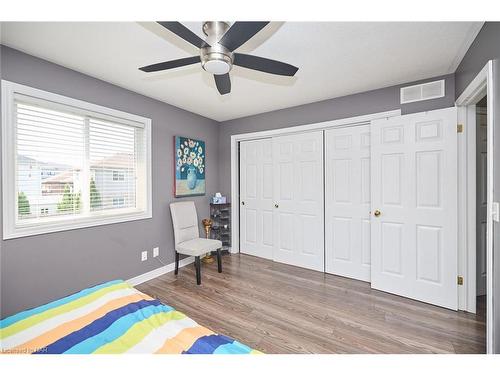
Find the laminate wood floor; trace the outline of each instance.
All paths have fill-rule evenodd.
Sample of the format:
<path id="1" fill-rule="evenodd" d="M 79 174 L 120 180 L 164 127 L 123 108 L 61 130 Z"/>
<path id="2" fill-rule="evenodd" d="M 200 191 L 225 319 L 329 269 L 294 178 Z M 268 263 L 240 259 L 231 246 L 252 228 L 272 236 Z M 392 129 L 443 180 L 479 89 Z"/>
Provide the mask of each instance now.
<path id="1" fill-rule="evenodd" d="M 185 313 L 199 323 L 216 332 L 230 336 L 254 348 L 267 353 L 485 353 L 485 298 L 478 298 L 478 315 L 462 312 L 456 312 L 371 289 L 368 283 L 286 265 L 246 255 L 228 255 L 223 257 L 223 274 L 217 273 L 217 264 L 202 264 L 202 286 L 196 286 L 194 266 L 190 265 L 180 269 L 177 277 L 172 272 L 137 286 L 136 288 Z"/>

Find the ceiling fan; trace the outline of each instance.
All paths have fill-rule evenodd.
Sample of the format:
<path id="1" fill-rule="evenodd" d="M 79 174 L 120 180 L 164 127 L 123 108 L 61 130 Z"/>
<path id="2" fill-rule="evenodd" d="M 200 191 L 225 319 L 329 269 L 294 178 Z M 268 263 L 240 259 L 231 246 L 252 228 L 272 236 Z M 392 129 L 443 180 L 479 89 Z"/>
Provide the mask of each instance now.
<path id="1" fill-rule="evenodd" d="M 185 66 L 201 62 L 203 69 L 214 75 L 215 82 L 220 95 L 228 94 L 231 90 L 231 83 L 229 73 L 233 65 L 277 75 L 294 76 L 298 68 L 289 64 L 261 57 L 234 52 L 239 47 L 249 40 L 269 23 L 268 21 L 262 22 L 236 22 L 230 26 L 228 22 L 218 21 L 208 21 L 203 23 L 203 32 L 207 37 L 205 41 L 179 22 L 163 22 L 158 23 L 181 38 L 200 49 L 200 56 L 189 57 L 158 63 L 138 68 L 145 72 L 153 72 Z"/>

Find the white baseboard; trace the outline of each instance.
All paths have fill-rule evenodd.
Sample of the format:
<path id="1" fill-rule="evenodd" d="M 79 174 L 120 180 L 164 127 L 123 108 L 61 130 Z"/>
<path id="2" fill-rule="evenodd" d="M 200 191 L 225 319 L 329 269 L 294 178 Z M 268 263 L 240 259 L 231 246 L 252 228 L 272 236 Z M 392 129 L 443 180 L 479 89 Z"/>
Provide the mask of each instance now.
<path id="1" fill-rule="evenodd" d="M 175 270 L 175 261 L 173 263 L 163 266 L 148 272 L 126 280 L 127 283 L 133 286 L 135 286 L 155 278 L 167 273 Z M 180 260 L 179 263 L 179 269 L 194 262 L 194 257 L 190 256 Z"/>

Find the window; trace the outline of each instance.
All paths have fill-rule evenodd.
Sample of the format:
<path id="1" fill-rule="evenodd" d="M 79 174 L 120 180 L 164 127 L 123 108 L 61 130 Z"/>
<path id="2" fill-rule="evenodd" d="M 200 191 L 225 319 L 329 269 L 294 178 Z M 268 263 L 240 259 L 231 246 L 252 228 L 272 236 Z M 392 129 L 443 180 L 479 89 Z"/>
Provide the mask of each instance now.
<path id="1" fill-rule="evenodd" d="M 113 171 L 113 181 L 124 181 L 125 179 L 125 175 L 123 171 Z"/>
<path id="2" fill-rule="evenodd" d="M 114 198 L 113 199 L 113 207 L 123 207 L 125 204 L 125 198 L 123 197 L 116 197 Z"/>
<path id="3" fill-rule="evenodd" d="M 151 218 L 151 184 L 150 143 L 151 120 L 8 82 L 2 80 L 2 107 L 3 171 L 4 239 L 57 231 L 147 218 Z"/>

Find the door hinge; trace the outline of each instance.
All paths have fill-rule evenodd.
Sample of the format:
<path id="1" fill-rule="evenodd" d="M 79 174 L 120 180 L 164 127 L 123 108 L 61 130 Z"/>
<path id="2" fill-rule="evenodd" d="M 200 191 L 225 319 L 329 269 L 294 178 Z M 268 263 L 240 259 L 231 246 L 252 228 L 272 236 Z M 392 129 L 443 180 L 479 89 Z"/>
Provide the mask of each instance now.
<path id="1" fill-rule="evenodd" d="M 463 285 L 464 280 L 463 277 L 464 276 L 458 276 L 457 279 L 457 284 L 459 285 Z"/>
<path id="2" fill-rule="evenodd" d="M 463 133 L 463 124 L 457 124 L 457 133 Z"/>

